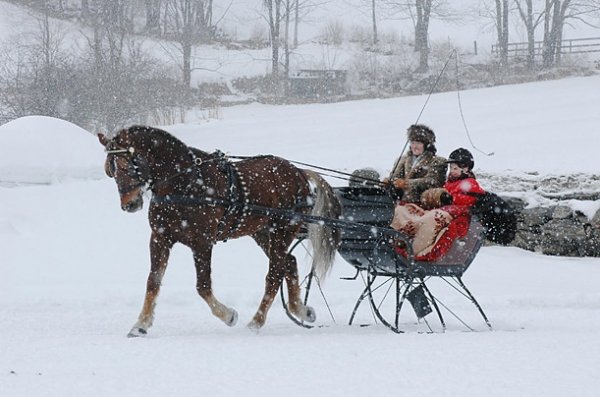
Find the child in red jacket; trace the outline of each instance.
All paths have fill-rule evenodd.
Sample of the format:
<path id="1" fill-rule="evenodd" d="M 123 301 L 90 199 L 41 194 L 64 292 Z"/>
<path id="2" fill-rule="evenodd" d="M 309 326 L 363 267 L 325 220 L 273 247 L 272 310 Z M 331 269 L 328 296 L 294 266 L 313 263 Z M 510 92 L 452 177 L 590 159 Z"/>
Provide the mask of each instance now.
<path id="1" fill-rule="evenodd" d="M 476 180 L 475 176 L 472 171 L 474 164 L 473 155 L 466 149 L 460 148 L 453 151 L 450 155 L 447 162 L 449 165 L 449 173 L 444 187 L 453 198 L 453 205 L 466 206 L 471 207 L 477 200 L 477 196 L 485 193 Z"/>

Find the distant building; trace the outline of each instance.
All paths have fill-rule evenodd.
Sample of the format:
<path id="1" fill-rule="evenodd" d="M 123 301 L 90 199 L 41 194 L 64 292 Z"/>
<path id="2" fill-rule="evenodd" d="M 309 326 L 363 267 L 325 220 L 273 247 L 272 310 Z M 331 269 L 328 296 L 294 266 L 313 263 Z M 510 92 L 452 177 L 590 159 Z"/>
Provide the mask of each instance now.
<path id="1" fill-rule="evenodd" d="M 297 72 L 291 73 L 289 77 L 290 87 L 290 95 L 303 98 L 318 98 L 339 96 L 346 94 L 346 88 L 347 70 L 330 70 L 304 69 Z"/>

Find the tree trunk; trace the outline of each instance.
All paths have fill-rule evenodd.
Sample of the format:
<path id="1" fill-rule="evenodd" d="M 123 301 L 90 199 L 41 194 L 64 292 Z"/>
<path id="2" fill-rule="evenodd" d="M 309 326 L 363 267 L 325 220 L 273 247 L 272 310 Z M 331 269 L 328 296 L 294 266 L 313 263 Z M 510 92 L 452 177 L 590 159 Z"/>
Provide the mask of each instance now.
<path id="1" fill-rule="evenodd" d="M 562 31 L 562 27 L 564 23 L 564 12 L 569 4 L 569 0 L 567 0 L 561 4 L 561 0 L 546 0 L 546 12 L 544 28 L 544 34 L 542 55 L 544 68 L 552 68 L 556 63 L 557 54 L 560 50 L 559 43 L 561 39 Z"/>
<path id="2" fill-rule="evenodd" d="M 527 32 L 528 49 L 527 64 L 529 67 L 533 67 L 535 64 L 535 26 L 533 20 L 533 7 L 532 0 L 527 0 L 526 28 Z"/>
<path id="3" fill-rule="evenodd" d="M 161 0 L 145 0 L 146 12 L 146 31 L 154 33 L 160 33 L 160 20 L 161 4 Z"/>
<path id="4" fill-rule="evenodd" d="M 182 20 L 181 23 L 181 38 L 180 42 L 182 47 L 183 65 L 183 83 L 185 88 L 190 88 L 191 80 L 191 60 L 193 40 L 194 30 L 194 26 L 193 26 L 195 19 L 193 13 L 193 9 L 192 0 L 184 0 L 180 11 Z"/>
<path id="5" fill-rule="evenodd" d="M 183 84 L 185 88 L 190 88 L 191 84 L 191 64 L 192 44 L 190 40 L 185 40 L 182 42 L 183 64 Z"/>
<path id="6" fill-rule="evenodd" d="M 377 18 L 376 20 L 376 10 L 375 3 L 376 5 L 376 0 L 372 0 L 372 17 L 373 37 L 373 44 L 375 47 L 378 43 Z"/>
<path id="7" fill-rule="evenodd" d="M 290 56 L 289 39 L 290 18 L 291 10 L 291 0 L 285 0 L 285 22 L 284 45 L 284 76 L 289 77 Z"/>
<path id="8" fill-rule="evenodd" d="M 520 0 L 515 0 L 519 14 L 519 15 L 525 26 L 527 35 L 527 65 L 531 67 L 535 66 L 535 29 L 537 24 L 534 20 L 533 9 L 533 5 L 532 0 L 525 0 L 526 9 L 524 9 Z"/>
<path id="9" fill-rule="evenodd" d="M 509 9 L 508 0 L 503 0 L 502 28 L 502 50 L 503 48 L 502 55 L 502 64 L 508 67 L 508 53 L 509 33 L 508 35 Z"/>
<path id="10" fill-rule="evenodd" d="M 293 47 L 295 50 L 298 46 L 298 35 L 299 15 L 299 1 L 301 0 L 295 0 L 295 5 L 294 26 L 294 38 Z"/>
<path id="11" fill-rule="evenodd" d="M 555 51 L 556 51 L 556 64 L 560 64 L 561 60 L 562 52 L 563 30 L 565 22 L 566 17 L 566 13 L 570 5 L 571 0 L 564 0 L 561 6 L 557 22 L 556 20 L 557 27 Z"/>
<path id="12" fill-rule="evenodd" d="M 431 10 L 432 0 L 416 0 L 416 8 L 417 18 L 415 28 L 415 49 L 419 54 L 419 65 L 417 72 L 425 73 L 429 69 L 428 62 L 429 55 L 428 32 Z"/>
<path id="13" fill-rule="evenodd" d="M 498 45 L 499 56 L 500 60 L 500 65 L 505 68 L 508 64 L 508 10 L 508 0 L 495 0 L 496 8 L 496 22 Z"/>
<path id="14" fill-rule="evenodd" d="M 265 0 L 268 12 L 269 29 L 270 33 L 270 38 L 272 49 L 272 77 L 276 80 L 279 75 L 279 50 L 280 42 L 281 2 L 283 0 Z"/>
<path id="15" fill-rule="evenodd" d="M 81 16 L 83 20 L 87 21 L 89 18 L 90 17 L 89 0 L 82 0 L 81 3 Z"/>

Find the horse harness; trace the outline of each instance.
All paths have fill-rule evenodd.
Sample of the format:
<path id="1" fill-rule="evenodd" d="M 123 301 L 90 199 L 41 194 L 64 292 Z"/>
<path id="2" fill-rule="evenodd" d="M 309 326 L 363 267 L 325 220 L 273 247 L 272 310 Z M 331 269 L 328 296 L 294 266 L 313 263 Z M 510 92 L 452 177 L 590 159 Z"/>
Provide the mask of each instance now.
<path id="1" fill-rule="evenodd" d="M 234 224 L 226 231 L 229 233 L 233 233 L 243 224 L 245 220 L 250 214 L 248 206 L 249 202 L 247 186 L 235 163 L 228 160 L 223 152 L 217 151 L 213 154 L 217 160 L 217 165 L 219 170 L 226 174 L 227 180 L 228 201 L 239 205 L 227 205 L 224 215 L 220 219 L 217 228 L 216 240 L 218 240 L 225 234 L 226 230 L 225 228 L 230 218 L 234 218 Z"/>
<path id="2" fill-rule="evenodd" d="M 225 207 L 225 212 L 219 220 L 217 227 L 216 241 L 220 240 L 224 235 L 233 234 L 243 225 L 249 215 L 260 215 L 287 218 L 294 222 L 299 221 L 294 215 L 298 210 L 312 207 L 301 193 L 297 192 L 294 208 L 290 209 L 272 208 L 251 204 L 248 197 L 247 185 L 235 162 L 230 161 L 224 153 L 218 150 L 209 155 L 209 159 L 202 159 L 190 151 L 193 163 L 191 167 L 182 170 L 160 181 L 153 180 L 144 175 L 148 164 L 143 158 L 138 160 L 133 147 L 127 148 L 114 147 L 106 150 L 107 154 L 117 155 L 122 154 L 130 157 L 128 171 L 129 176 L 149 185 L 150 190 L 160 185 L 186 174 L 197 173 L 197 177 L 191 179 L 202 186 L 203 195 L 199 197 L 190 194 L 184 195 L 161 195 L 153 194 L 151 201 L 155 204 L 174 204 L 187 206 L 200 204 Z M 227 181 L 227 198 L 213 197 L 208 188 L 204 183 L 205 179 L 202 170 L 202 166 L 212 162 L 216 162 L 218 170 L 226 175 Z M 226 225 L 233 219 L 234 223 L 227 229 Z M 192 189 L 194 182 L 190 182 L 188 186 L 188 190 Z M 299 174 L 309 183 L 301 172 Z M 227 241 L 226 237 L 223 241 Z"/>
<path id="3" fill-rule="evenodd" d="M 301 209 L 312 208 L 304 196 L 298 191 L 295 198 L 295 203 L 292 209 L 283 209 L 266 207 L 250 203 L 249 194 L 244 176 L 239 170 L 236 162 L 230 161 L 228 157 L 222 152 L 218 150 L 211 155 L 212 159 L 216 161 L 218 169 L 227 176 L 227 187 L 228 197 L 224 199 L 217 197 L 205 196 L 203 202 L 206 204 L 218 205 L 226 208 L 225 212 L 218 222 L 216 240 L 220 240 L 222 236 L 234 234 L 244 223 L 248 216 L 253 215 L 264 215 L 272 217 L 282 217 L 295 221 L 292 214 Z M 226 226 L 232 218 L 235 222 L 226 230 Z M 303 174 L 299 172 L 300 175 L 308 182 Z M 221 241 L 228 241 L 226 238 Z"/>

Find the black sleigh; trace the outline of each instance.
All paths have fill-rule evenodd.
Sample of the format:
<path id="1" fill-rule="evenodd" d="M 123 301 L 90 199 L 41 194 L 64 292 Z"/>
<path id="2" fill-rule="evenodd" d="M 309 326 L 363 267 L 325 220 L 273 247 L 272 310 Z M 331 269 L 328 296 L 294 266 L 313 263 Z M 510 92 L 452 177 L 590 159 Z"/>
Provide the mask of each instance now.
<path id="1" fill-rule="evenodd" d="M 476 330 L 452 307 L 429 288 L 428 284 L 435 283 L 436 290 L 453 291 L 471 303 L 481 316 L 487 328 L 491 330 L 491 325 L 481 306 L 464 283 L 462 277 L 475 258 L 485 239 L 485 231 L 476 216 L 472 216 L 466 236 L 455 240 L 447 253 L 434 262 L 422 262 L 415 260 L 409 239 L 403 234 L 390 229 L 389 225 L 393 216 L 394 203 L 388 192 L 380 188 L 360 186 L 356 187 L 340 187 L 334 189 L 342 205 L 342 220 L 357 226 L 341 228 L 342 238 L 338 251 L 341 257 L 356 269 L 355 275 L 345 280 L 363 280 L 364 288 L 355 304 L 349 319 L 349 324 L 353 324 L 361 307 L 367 302 L 375 322 L 379 322 L 398 334 L 404 332 L 416 318 L 418 324 L 425 323 L 426 332 L 445 331 L 447 327 L 446 317 L 450 316 L 469 330 Z M 320 289 L 319 281 L 311 272 L 303 281 L 305 305 L 315 285 Z M 406 248 L 405 255 L 398 253 L 394 248 L 400 241 Z M 299 325 L 310 328 L 310 325 L 300 322 L 289 313 L 289 317 Z M 302 237 L 292 246 L 291 251 L 302 245 Z M 438 318 L 436 322 L 430 322 L 430 315 Z M 285 297 L 283 289 L 281 295 L 285 306 Z"/>

